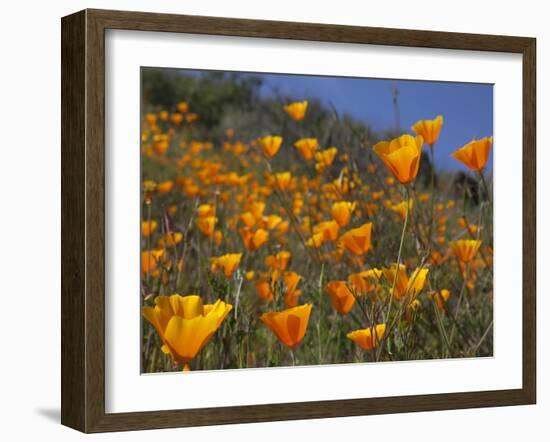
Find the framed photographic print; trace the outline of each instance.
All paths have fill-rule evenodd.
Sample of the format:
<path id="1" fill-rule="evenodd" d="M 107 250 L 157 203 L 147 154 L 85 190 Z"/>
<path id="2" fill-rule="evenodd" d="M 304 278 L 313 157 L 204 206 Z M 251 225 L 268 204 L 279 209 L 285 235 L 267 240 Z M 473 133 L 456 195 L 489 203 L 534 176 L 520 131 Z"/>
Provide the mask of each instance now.
<path id="1" fill-rule="evenodd" d="M 536 401 L 535 228 L 535 40 L 530 38 L 95 10 L 85 10 L 62 19 L 62 423 L 85 432 L 96 432 L 529 404 Z"/>

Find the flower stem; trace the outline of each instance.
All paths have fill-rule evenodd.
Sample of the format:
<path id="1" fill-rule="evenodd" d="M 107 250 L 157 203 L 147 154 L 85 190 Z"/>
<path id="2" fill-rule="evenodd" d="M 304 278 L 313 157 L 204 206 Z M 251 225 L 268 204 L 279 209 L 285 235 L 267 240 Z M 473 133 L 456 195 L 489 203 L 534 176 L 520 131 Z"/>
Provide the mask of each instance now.
<path id="1" fill-rule="evenodd" d="M 405 214 L 405 221 L 403 224 L 403 229 L 401 233 L 401 240 L 399 243 L 399 250 L 397 253 L 397 267 L 395 270 L 395 274 L 393 278 L 392 289 L 391 287 L 390 297 L 388 301 L 388 309 L 384 318 L 385 323 L 389 322 L 391 309 L 395 292 L 395 287 L 397 284 L 397 277 L 399 273 L 399 267 L 401 264 L 401 256 L 403 252 L 403 245 L 405 242 L 405 233 L 407 230 L 407 225 L 409 221 L 409 205 L 411 197 L 408 187 L 404 187 L 407 195 L 407 211 Z M 389 330 L 384 336 L 379 346 L 379 350 L 376 356 L 376 361 L 380 360 L 380 357 L 384 348 L 389 334 Z"/>
<path id="2" fill-rule="evenodd" d="M 405 186 L 406 194 L 406 208 L 407 208 L 400 241 L 397 260 L 397 266 L 392 285 L 392 287 L 385 320 L 387 321 L 391 308 L 394 297 L 395 289 L 399 272 L 405 235 L 407 228 L 409 216 L 409 211 L 410 195 L 409 188 Z"/>
<path id="3" fill-rule="evenodd" d="M 408 186 L 405 187 L 406 193 L 406 209 L 407 207 L 405 218 L 401 235 L 400 244 L 398 252 L 397 265 L 388 302 L 388 306 L 387 311 L 384 318 L 384 323 L 388 322 L 390 315 L 391 309 L 393 302 L 396 284 L 401 262 L 401 259 L 404 242 L 405 234 L 407 229 L 409 214 L 410 192 Z M 383 349 L 388 338 L 388 333 L 385 334 L 376 357 L 376 362 L 380 359 Z"/>
<path id="4" fill-rule="evenodd" d="M 468 263 L 465 268 L 463 275 L 463 279 L 461 288 L 455 311 L 453 316 L 454 320 L 453 326 L 449 338 L 449 343 L 452 344 L 454 338 L 459 315 L 466 288 L 467 280 L 468 272 L 469 274 L 470 263 Z"/>
<path id="5" fill-rule="evenodd" d="M 432 300 L 432 304 L 437 322 L 437 324 L 442 340 L 445 345 L 444 349 L 442 351 L 442 358 L 446 358 L 445 349 L 446 349 L 450 357 L 452 353 L 450 342 L 448 337 L 444 326 L 442 317 L 436 302 Z M 438 296 L 437 294 L 434 296 Z"/>
<path id="6" fill-rule="evenodd" d="M 486 180 L 482 171 L 478 171 L 479 176 L 481 180 L 483 188 L 486 194 L 487 200 L 492 206 L 492 200 Z"/>

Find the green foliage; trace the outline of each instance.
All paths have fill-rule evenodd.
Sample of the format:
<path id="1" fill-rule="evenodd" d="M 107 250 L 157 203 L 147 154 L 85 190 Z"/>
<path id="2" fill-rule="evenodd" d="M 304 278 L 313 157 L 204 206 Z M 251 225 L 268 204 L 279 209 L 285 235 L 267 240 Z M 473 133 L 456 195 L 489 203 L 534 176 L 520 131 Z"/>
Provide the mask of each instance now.
<path id="1" fill-rule="evenodd" d="M 236 74 L 212 71 L 208 71 L 200 74 L 186 75 L 179 70 L 169 69 L 143 68 L 142 73 L 142 102 L 144 107 L 174 109 L 178 102 L 185 101 L 191 104 L 194 112 L 200 113 L 201 123 L 205 128 L 211 129 L 220 124 L 223 116 L 236 110 L 251 110 L 258 98 L 261 81 L 258 77 L 249 76 L 245 77 Z"/>

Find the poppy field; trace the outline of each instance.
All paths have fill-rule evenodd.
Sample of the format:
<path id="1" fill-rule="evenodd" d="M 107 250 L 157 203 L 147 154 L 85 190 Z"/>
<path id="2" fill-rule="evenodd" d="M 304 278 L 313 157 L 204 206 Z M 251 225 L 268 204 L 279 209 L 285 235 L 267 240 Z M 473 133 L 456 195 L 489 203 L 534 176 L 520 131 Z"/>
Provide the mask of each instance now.
<path id="1" fill-rule="evenodd" d="M 396 125 L 375 132 L 368 124 L 315 97 L 258 93 L 262 78 L 217 72 L 192 75 L 149 67 L 142 72 L 141 137 L 141 233 L 142 373 L 379 362 L 493 356 L 493 221 L 491 152 L 493 148 L 492 134 L 463 133 L 463 139 L 448 155 L 451 167 L 439 167 L 436 160 L 440 138 L 453 123 L 444 113 L 427 115 L 419 105 L 415 122 L 407 127 Z"/>

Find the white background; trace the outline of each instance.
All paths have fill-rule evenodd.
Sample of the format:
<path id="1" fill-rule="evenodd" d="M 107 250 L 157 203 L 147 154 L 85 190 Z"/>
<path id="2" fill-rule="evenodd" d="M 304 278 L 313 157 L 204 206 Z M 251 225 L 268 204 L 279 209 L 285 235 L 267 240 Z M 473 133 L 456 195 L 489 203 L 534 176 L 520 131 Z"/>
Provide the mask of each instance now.
<path id="1" fill-rule="evenodd" d="M 122 412 L 324 400 L 521 388 L 522 379 L 521 360 L 521 334 L 508 324 L 521 324 L 522 312 L 521 300 L 522 222 L 521 211 L 511 212 L 509 207 L 522 207 L 521 170 L 516 166 L 522 162 L 522 151 L 515 147 L 522 144 L 522 72 L 521 57 L 517 55 L 423 49 L 272 40 L 120 31 L 108 31 L 106 45 L 106 184 L 107 188 L 106 229 L 106 333 L 107 339 L 106 366 L 106 412 Z M 494 358 L 485 358 L 375 364 L 355 364 L 251 370 L 232 370 L 140 376 L 138 372 L 141 330 L 139 326 L 140 306 L 136 295 L 139 291 L 139 226 L 140 207 L 139 140 L 140 66 L 182 67 L 223 70 L 323 74 L 328 75 L 441 80 L 494 83 L 495 114 L 494 119 L 495 151 L 494 159 L 495 213 L 494 240 L 495 258 Z M 378 382 L 364 382 L 374 378 Z"/>
<path id="2" fill-rule="evenodd" d="M 361 2 L 342 0 L 336 2 L 302 1 L 251 2 L 239 1 L 139 1 L 64 1 L 34 2 L 21 0 L 3 5 L 1 33 L 2 67 L 0 71 L 0 117 L 2 132 L 0 168 L 0 190 L 2 197 L 1 230 L 4 234 L 1 253 L 3 341 L 0 366 L 1 418 L 0 434 L 6 441 L 40 437 L 55 440 L 79 440 L 85 437 L 59 425 L 60 366 L 59 331 L 60 283 L 60 38 L 59 17 L 85 7 L 120 9 L 301 21 L 534 36 L 538 37 L 538 171 L 539 191 L 538 226 L 548 224 L 549 209 L 542 199 L 548 191 L 550 177 L 542 172 L 550 159 L 543 147 L 549 145 L 550 129 L 542 126 L 550 119 L 550 86 L 542 80 L 550 77 L 550 36 L 544 2 L 528 0 L 521 2 L 483 2 L 466 0 L 446 5 L 440 1 Z M 538 347 L 539 363 L 538 402 L 536 406 L 487 409 L 230 426 L 91 436 L 95 440 L 148 440 L 152 437 L 211 440 L 215 438 L 266 441 L 305 437 L 323 440 L 346 437 L 393 440 L 462 441 L 466 438 L 502 440 L 546 440 L 549 434 L 550 392 L 547 376 L 550 354 L 548 342 L 550 327 L 543 319 L 549 304 L 545 294 L 550 289 L 548 276 L 544 275 L 550 248 L 548 232 L 539 227 Z"/>

